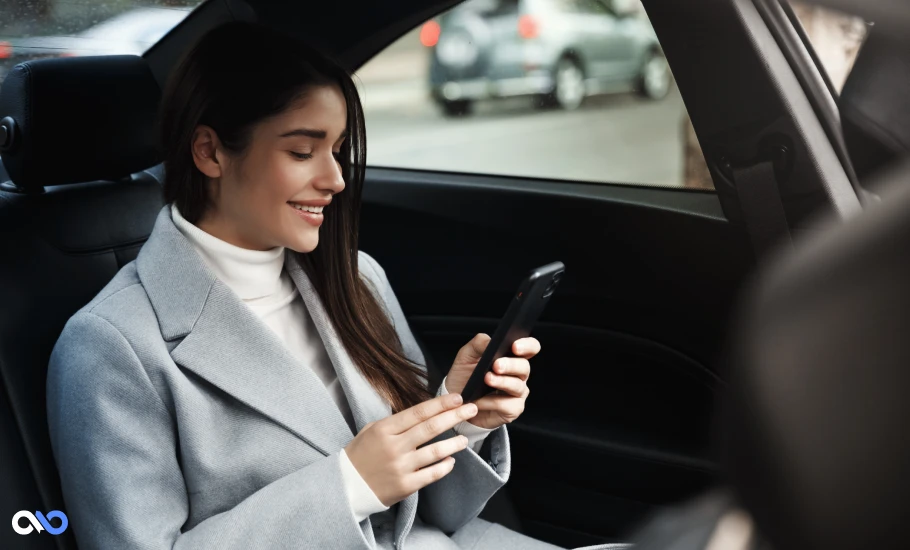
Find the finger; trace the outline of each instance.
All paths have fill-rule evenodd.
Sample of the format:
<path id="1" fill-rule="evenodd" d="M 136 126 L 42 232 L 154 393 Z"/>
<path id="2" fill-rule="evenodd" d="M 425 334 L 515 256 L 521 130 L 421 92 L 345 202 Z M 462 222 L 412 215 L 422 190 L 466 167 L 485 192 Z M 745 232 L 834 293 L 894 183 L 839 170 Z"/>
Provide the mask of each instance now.
<path id="1" fill-rule="evenodd" d="M 459 407 L 463 401 L 460 394 L 455 393 L 437 397 L 421 403 L 399 412 L 380 421 L 388 432 L 395 435 L 401 434 L 445 411 Z"/>
<path id="2" fill-rule="evenodd" d="M 474 363 L 478 362 L 490 341 L 491 337 L 483 332 L 476 335 L 457 352 L 454 363 Z"/>
<path id="3" fill-rule="evenodd" d="M 525 406 L 525 399 L 517 398 L 504 395 L 491 395 L 493 394 L 482 397 L 475 402 L 479 411 L 490 412 L 495 412 L 504 417 L 516 418 L 523 413 Z"/>
<path id="4" fill-rule="evenodd" d="M 408 476 L 407 483 L 411 493 L 416 492 L 422 488 L 443 478 L 451 472 L 455 464 L 455 459 L 451 456 L 449 456 L 437 463 L 423 468 Z"/>
<path id="5" fill-rule="evenodd" d="M 503 357 L 494 362 L 493 370 L 495 374 L 514 376 L 526 382 L 530 374 L 530 364 L 528 360 L 523 358 L 513 358 Z"/>
<path id="6" fill-rule="evenodd" d="M 468 444 L 468 438 L 462 435 L 458 435 L 420 448 L 410 454 L 407 459 L 408 463 L 412 465 L 414 470 L 428 466 L 466 448 Z"/>
<path id="7" fill-rule="evenodd" d="M 532 358 L 540 352 L 541 348 L 540 342 L 536 339 L 532 337 L 526 337 L 514 341 L 512 347 L 512 351 L 514 355 L 528 359 Z"/>
<path id="8" fill-rule="evenodd" d="M 498 389 L 513 397 L 524 397 L 527 389 L 526 383 L 519 378 L 512 376 L 502 376 L 492 373 L 488 373 L 485 377 L 487 385 L 493 388 Z"/>
<path id="9" fill-rule="evenodd" d="M 409 448 L 415 448 L 452 428 L 461 422 L 469 419 L 475 416 L 477 412 L 477 407 L 473 403 L 469 403 L 457 408 L 445 411 L 414 426 L 405 432 L 401 434 L 405 445 Z"/>

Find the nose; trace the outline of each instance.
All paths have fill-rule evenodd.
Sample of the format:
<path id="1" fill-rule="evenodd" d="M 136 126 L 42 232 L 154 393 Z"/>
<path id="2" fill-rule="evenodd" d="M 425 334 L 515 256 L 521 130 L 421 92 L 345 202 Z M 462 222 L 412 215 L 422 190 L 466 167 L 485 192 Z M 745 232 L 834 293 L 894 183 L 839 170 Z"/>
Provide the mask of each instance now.
<path id="1" fill-rule="evenodd" d="M 333 153 L 329 152 L 324 155 L 320 155 L 316 173 L 313 182 L 313 186 L 320 190 L 328 191 L 334 194 L 342 191 L 345 186 L 341 165 L 336 160 Z"/>

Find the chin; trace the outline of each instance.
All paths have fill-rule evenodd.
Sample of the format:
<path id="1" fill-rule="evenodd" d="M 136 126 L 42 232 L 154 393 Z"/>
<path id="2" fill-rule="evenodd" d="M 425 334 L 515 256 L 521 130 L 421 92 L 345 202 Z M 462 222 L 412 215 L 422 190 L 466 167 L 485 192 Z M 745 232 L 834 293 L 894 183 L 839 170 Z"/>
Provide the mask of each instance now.
<path id="1" fill-rule="evenodd" d="M 308 253 L 314 251 L 319 242 L 318 235 L 314 238 L 310 238 L 296 239 L 286 247 L 299 253 Z"/>

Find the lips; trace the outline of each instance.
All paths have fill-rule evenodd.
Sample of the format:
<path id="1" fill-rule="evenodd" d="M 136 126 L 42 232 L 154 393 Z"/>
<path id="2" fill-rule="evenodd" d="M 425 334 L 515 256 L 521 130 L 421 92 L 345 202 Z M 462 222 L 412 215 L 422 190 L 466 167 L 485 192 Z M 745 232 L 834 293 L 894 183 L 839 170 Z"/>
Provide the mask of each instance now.
<path id="1" fill-rule="evenodd" d="M 300 211 L 304 211 L 319 214 L 323 212 L 324 207 L 315 205 L 305 205 L 300 203 L 296 203 L 288 202 L 289 205 L 296 209 Z"/>
<path id="2" fill-rule="evenodd" d="M 293 210 L 296 215 L 304 221 L 313 226 L 317 227 L 321 225 L 324 219 L 324 215 L 322 213 L 322 207 L 308 207 L 309 209 L 318 210 L 320 212 L 313 212 L 289 202 L 288 204 Z"/>

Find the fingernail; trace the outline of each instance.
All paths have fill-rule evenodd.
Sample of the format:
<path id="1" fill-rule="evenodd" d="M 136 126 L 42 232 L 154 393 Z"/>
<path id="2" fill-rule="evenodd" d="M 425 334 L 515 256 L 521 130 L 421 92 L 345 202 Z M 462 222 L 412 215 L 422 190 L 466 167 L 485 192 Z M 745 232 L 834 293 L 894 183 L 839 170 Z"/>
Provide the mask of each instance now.
<path id="1" fill-rule="evenodd" d="M 477 413 L 477 405 L 472 403 L 468 405 L 467 410 L 468 414 L 469 414 L 473 415 Z"/>
<path id="2" fill-rule="evenodd" d="M 459 436 L 462 438 L 463 442 L 464 445 L 467 446 L 469 442 L 469 440 L 466 436 L 462 435 L 463 436 Z"/>
<path id="3" fill-rule="evenodd" d="M 456 406 L 461 404 L 463 400 L 462 396 L 459 394 L 452 394 L 451 402 Z"/>

